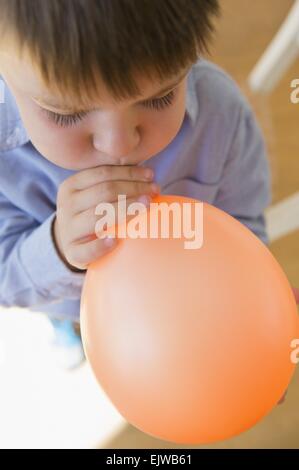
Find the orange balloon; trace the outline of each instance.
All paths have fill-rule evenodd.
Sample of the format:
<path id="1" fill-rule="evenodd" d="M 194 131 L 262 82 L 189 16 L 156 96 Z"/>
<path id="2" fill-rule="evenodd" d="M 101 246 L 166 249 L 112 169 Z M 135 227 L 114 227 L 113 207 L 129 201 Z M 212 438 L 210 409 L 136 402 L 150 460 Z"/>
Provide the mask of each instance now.
<path id="1" fill-rule="evenodd" d="M 126 238 L 110 253 L 89 266 L 83 288 L 81 303 L 81 319 L 83 343 L 87 358 L 101 387 L 124 418 L 142 431 L 158 438 L 178 443 L 199 444 L 226 439 L 247 430 L 269 413 L 284 393 L 294 372 L 295 365 L 291 359 L 291 341 L 299 337 L 299 321 L 294 296 L 284 273 L 270 252 L 261 241 L 239 222 L 219 209 L 205 203 L 203 214 L 203 246 L 198 249 L 185 249 L 181 238 Z M 154 202 L 180 203 L 191 202 L 193 207 L 196 200 L 177 196 L 159 196 Z M 135 220 L 149 217 L 151 210 L 137 216 Z"/>

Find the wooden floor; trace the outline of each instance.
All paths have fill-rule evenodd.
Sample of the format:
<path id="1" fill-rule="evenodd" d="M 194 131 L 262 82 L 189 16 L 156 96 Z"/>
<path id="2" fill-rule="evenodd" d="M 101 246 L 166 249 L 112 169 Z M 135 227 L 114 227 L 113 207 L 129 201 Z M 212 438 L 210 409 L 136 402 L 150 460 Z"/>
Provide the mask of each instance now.
<path id="1" fill-rule="evenodd" d="M 220 65 L 235 78 L 250 100 L 265 134 L 272 169 L 273 187 L 273 202 L 277 202 L 299 190 L 299 104 L 295 105 L 290 102 L 290 81 L 299 77 L 299 58 L 269 97 L 255 97 L 249 92 L 246 81 L 250 71 L 277 30 L 292 5 L 292 0 L 222 0 L 222 18 L 218 21 L 217 32 L 211 52 L 210 59 Z M 299 367 L 289 390 L 285 403 L 279 406 L 259 424 L 249 431 L 236 438 L 207 447 L 220 448 L 299 448 Z M 299 286 L 299 233 L 295 232 L 273 243 L 270 248 L 283 267 L 293 284 Z M 122 431 L 107 443 L 106 448 L 185 448 L 182 446 L 176 446 L 171 443 L 153 439 L 128 424 Z"/>

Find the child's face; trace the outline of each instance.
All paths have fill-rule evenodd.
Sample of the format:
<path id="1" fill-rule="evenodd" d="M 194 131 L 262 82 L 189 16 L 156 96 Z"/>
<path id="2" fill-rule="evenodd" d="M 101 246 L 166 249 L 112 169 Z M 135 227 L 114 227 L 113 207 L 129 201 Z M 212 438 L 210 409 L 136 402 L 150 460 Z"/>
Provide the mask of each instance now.
<path id="1" fill-rule="evenodd" d="M 138 81 L 142 95 L 138 100 L 126 100 L 115 103 L 104 88 L 99 100 L 88 108 L 81 120 L 72 115 L 78 110 L 68 106 L 44 88 L 28 58 L 24 55 L 21 60 L 7 51 L 0 54 L 0 72 L 15 97 L 23 122 L 33 144 L 44 157 L 58 166 L 72 170 L 80 170 L 106 164 L 117 165 L 138 164 L 157 154 L 173 140 L 181 126 L 185 115 L 186 77 L 186 70 L 178 77 L 179 83 L 175 85 L 175 78 L 164 83 L 154 84 L 145 79 Z M 173 89 L 173 99 L 169 96 L 161 101 L 158 100 L 168 94 Z M 157 93 L 161 90 L 166 90 L 162 93 Z"/>

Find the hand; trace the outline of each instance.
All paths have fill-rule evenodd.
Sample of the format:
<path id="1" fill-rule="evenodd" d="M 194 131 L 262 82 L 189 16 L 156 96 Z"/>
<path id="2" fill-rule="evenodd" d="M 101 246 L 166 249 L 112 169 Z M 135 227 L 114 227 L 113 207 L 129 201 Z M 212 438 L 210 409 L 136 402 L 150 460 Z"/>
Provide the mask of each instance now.
<path id="1" fill-rule="evenodd" d="M 113 204 L 117 216 L 117 201 L 119 193 L 127 196 L 127 204 L 138 201 L 141 196 L 146 196 L 149 204 L 151 196 L 159 194 L 159 185 L 152 184 L 153 172 L 148 168 L 133 166 L 114 166 L 106 165 L 84 170 L 75 174 L 68 178 L 60 185 L 57 196 L 57 209 L 53 227 L 54 240 L 60 255 L 67 265 L 79 269 L 86 269 L 90 263 L 113 249 L 117 244 L 117 240 L 112 238 L 102 239 L 97 237 L 95 233 L 95 226 L 98 219 L 95 213 L 96 206 L 102 202 L 109 202 Z"/>

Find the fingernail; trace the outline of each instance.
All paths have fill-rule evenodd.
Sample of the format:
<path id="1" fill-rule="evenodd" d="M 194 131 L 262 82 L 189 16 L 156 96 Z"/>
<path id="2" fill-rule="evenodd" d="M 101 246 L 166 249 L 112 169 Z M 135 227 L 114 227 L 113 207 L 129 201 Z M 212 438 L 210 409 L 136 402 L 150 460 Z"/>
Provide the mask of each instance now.
<path id="1" fill-rule="evenodd" d="M 148 168 L 147 168 L 144 173 L 146 179 L 150 180 L 153 179 L 154 173 L 152 169 Z"/>
<path id="2" fill-rule="evenodd" d="M 157 184 L 153 183 L 150 187 L 152 194 L 156 195 L 159 194 L 160 190 L 159 186 Z"/>
<path id="3" fill-rule="evenodd" d="M 151 198 L 150 197 L 146 195 L 143 195 L 138 198 L 138 202 L 140 202 L 146 206 L 147 207 L 149 206 L 151 202 Z"/>
<path id="4" fill-rule="evenodd" d="M 113 238 L 108 236 L 103 239 L 103 240 L 106 247 L 111 247 L 116 244 L 116 238 Z"/>

